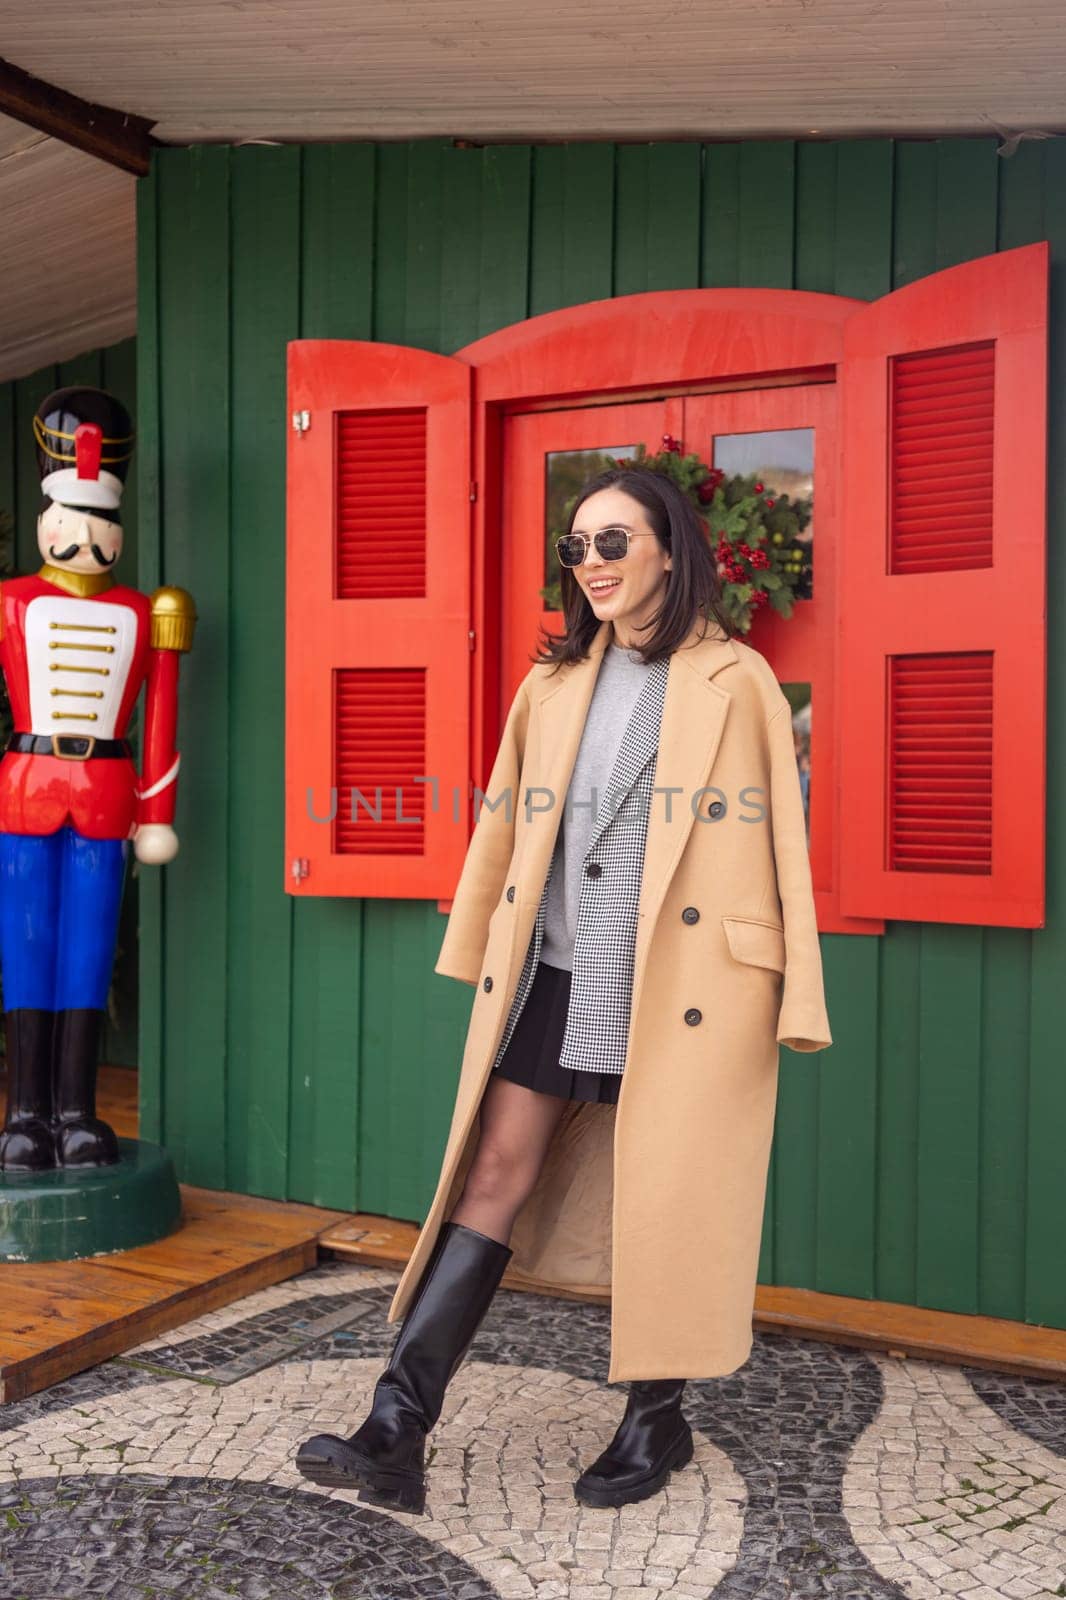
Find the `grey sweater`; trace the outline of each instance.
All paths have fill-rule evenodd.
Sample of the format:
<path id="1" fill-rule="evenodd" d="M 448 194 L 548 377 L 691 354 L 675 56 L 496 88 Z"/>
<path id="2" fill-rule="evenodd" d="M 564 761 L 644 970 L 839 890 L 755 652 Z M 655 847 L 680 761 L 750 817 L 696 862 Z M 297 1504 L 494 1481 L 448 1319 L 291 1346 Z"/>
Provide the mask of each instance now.
<path id="1" fill-rule="evenodd" d="M 583 862 L 599 816 L 608 817 L 617 801 L 610 793 L 610 780 L 626 726 L 650 670 L 630 648 L 612 643 L 604 650 L 565 802 L 556 800 L 564 808 L 551 866 L 540 960 L 551 966 L 572 970 Z"/>

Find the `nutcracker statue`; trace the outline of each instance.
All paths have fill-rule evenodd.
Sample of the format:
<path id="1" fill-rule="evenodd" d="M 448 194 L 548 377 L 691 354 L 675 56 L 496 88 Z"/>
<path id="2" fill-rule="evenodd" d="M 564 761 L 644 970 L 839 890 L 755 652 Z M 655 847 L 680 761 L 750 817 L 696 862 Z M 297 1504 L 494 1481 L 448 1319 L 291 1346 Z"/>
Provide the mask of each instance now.
<path id="1" fill-rule="evenodd" d="M 43 563 L 35 573 L 0 583 L 0 658 L 15 727 L 0 763 L 0 961 L 8 1077 L 8 1106 L 0 1141 L 0 1181 L 10 1174 L 110 1167 L 121 1159 L 113 1129 L 96 1115 L 96 1077 L 100 1024 L 106 1010 L 129 846 L 142 864 L 165 864 L 178 852 L 173 824 L 179 757 L 175 749 L 179 653 L 190 649 L 196 616 L 191 597 L 184 589 L 163 586 L 149 597 L 116 581 L 113 570 L 123 548 L 120 503 L 134 443 L 132 419 L 117 399 L 94 387 L 66 387 L 52 393 L 32 419 L 44 502 L 36 526 Z M 135 701 L 146 683 L 140 778 L 125 734 Z"/>

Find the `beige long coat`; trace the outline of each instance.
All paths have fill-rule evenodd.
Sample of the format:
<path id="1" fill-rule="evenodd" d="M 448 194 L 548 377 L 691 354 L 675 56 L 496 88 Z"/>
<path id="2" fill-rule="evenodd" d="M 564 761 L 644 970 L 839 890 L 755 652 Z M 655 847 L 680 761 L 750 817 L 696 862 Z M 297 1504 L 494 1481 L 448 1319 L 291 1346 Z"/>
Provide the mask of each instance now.
<path id="1" fill-rule="evenodd" d="M 765 657 L 712 623 L 695 627 L 670 660 L 641 889 L 628 1051 L 618 1104 L 568 1102 L 537 1184 L 513 1226 L 511 1270 L 547 1288 L 611 1291 L 610 1382 L 633 1378 L 703 1378 L 729 1374 L 746 1361 L 752 1345 L 752 1315 L 777 1088 L 779 1044 L 810 1052 L 831 1044 L 789 705 Z M 435 971 L 476 986 L 451 1127 L 434 1200 L 388 1311 L 390 1323 L 405 1315 L 442 1223 L 452 1214 L 476 1148 L 480 1105 L 527 951 L 600 661 L 614 631 L 608 620 L 598 629 L 587 659 L 558 668 L 534 664 L 516 692 L 460 878 Z M 544 789 L 554 800 L 524 802 L 529 788 Z"/>

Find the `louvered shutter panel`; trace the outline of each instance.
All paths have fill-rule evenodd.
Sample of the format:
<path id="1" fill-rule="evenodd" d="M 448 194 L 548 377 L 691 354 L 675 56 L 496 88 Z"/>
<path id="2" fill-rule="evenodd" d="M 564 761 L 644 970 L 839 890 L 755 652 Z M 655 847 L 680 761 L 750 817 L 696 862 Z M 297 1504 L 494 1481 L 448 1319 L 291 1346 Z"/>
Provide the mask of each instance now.
<path id="1" fill-rule="evenodd" d="M 470 368 L 465 362 L 419 350 L 373 342 L 306 340 L 288 346 L 289 423 L 287 497 L 286 698 L 286 886 L 292 894 L 431 899 L 452 895 L 466 853 L 469 776 Z"/>
<path id="2" fill-rule="evenodd" d="M 845 325 L 841 375 L 842 569 L 840 640 L 841 907 L 848 915 L 1033 928 L 1044 924 L 1046 633 L 1045 558 L 1048 248 L 1044 242 L 979 259 L 930 276 L 856 311 Z"/>

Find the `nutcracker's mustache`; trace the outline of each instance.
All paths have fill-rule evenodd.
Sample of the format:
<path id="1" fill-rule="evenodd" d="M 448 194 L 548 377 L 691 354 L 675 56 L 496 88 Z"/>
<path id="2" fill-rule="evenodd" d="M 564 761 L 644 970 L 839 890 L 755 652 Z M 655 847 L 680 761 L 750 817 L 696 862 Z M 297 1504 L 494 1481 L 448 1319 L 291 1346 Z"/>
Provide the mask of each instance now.
<path id="1" fill-rule="evenodd" d="M 58 552 L 53 547 L 49 546 L 49 553 L 53 560 L 64 561 L 70 559 L 82 549 L 81 545 L 76 543 L 68 546 L 65 550 Z M 91 543 L 90 548 L 95 559 L 101 566 L 108 567 L 112 565 L 117 558 L 117 552 L 109 559 L 97 544 Z"/>

